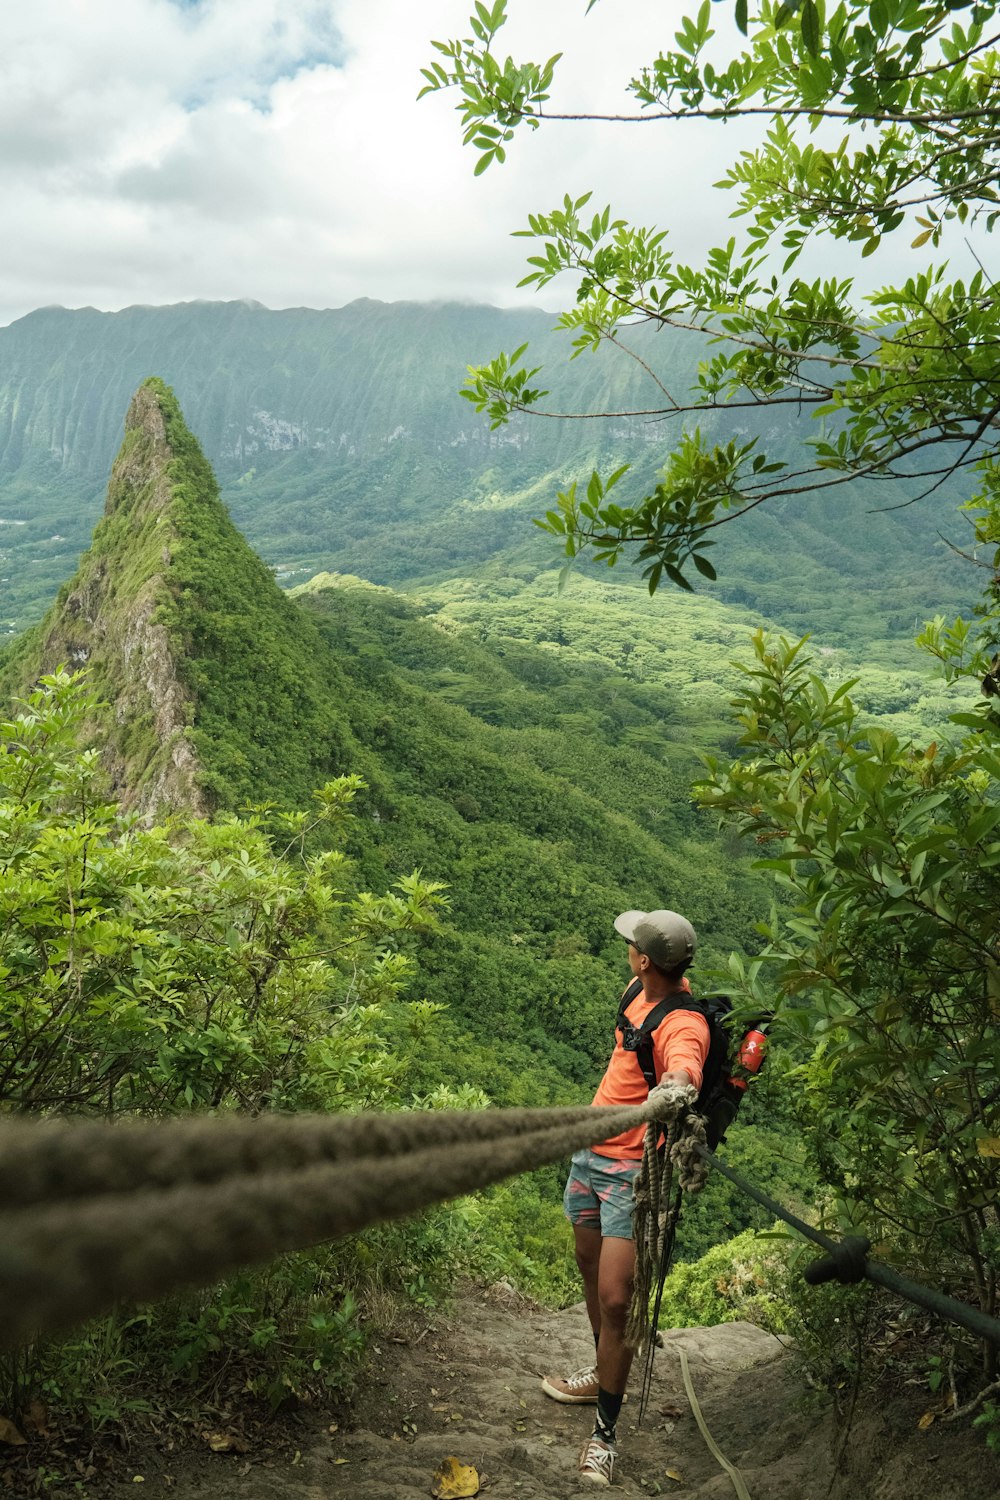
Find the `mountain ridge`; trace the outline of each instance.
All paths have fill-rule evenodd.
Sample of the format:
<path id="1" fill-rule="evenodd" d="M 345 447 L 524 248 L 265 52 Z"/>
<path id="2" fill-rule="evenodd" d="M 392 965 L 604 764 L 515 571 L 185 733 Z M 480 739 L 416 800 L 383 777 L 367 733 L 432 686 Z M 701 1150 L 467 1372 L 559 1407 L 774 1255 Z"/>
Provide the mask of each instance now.
<path id="1" fill-rule="evenodd" d="M 634 495 L 654 480 L 676 430 L 634 418 L 563 422 L 526 416 L 496 431 L 458 394 L 469 365 L 528 341 L 530 363 L 545 366 L 546 405 L 581 411 L 648 407 L 639 366 L 622 351 L 607 350 L 566 365 L 567 338 L 541 309 L 496 309 L 480 304 L 358 301 L 338 309 L 265 309 L 243 302 L 140 306 L 118 312 L 39 310 L 0 331 L 0 587 L 11 629 L 38 615 L 85 547 L 121 432 L 121 414 L 136 386 L 154 370 L 174 389 L 213 467 L 235 520 L 265 559 L 295 581 L 315 571 L 355 573 L 395 587 L 467 573 L 497 559 L 536 570 L 552 566 L 558 545 L 529 525 L 569 483 L 597 467 L 633 466 L 622 487 Z M 856 617 L 845 629 L 857 637 L 863 613 L 881 613 L 880 633 L 910 635 L 914 616 L 959 610 L 975 593 L 959 562 L 938 537 L 945 501 L 900 512 L 886 508 L 902 497 L 896 489 L 863 481 L 826 500 L 775 503 L 720 529 L 716 556 L 721 580 L 704 591 L 769 615 L 798 632 Z M 713 442 L 756 435 L 771 449 L 792 457 L 809 426 L 793 418 L 724 411 L 700 414 L 699 428 Z M 679 392 L 691 385 L 702 346 L 695 335 L 657 335 L 637 328 L 628 337 Z M 812 619 L 816 604 L 829 608 L 825 619 Z"/>

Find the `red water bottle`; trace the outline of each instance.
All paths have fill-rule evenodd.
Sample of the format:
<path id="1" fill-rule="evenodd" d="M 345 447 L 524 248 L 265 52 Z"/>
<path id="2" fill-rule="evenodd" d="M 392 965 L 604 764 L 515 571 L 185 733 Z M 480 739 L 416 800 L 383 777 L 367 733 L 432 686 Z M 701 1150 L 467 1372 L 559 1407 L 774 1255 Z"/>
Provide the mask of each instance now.
<path id="1" fill-rule="evenodd" d="M 767 1037 L 763 1031 L 755 1027 L 746 1032 L 739 1048 L 732 1075 L 727 1082 L 742 1092 L 746 1090 L 750 1076 L 755 1076 L 763 1065 L 767 1044 Z"/>

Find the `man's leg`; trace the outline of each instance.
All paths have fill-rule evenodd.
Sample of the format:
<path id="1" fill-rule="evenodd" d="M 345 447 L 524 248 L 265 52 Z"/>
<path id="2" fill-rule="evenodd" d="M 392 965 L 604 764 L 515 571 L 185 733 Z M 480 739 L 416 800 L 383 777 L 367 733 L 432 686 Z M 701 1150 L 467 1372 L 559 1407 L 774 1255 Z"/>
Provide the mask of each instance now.
<path id="1" fill-rule="evenodd" d="M 598 1394 L 595 1424 L 591 1438 L 582 1451 L 579 1464 L 579 1477 L 589 1482 L 611 1485 L 617 1449 L 616 1438 L 617 1425 L 633 1355 L 624 1338 L 631 1297 L 635 1263 L 634 1242 L 623 1236 L 605 1235 L 602 1240 L 598 1271 L 598 1303 L 600 1322 L 597 1363 L 598 1379 Z"/>
<path id="2" fill-rule="evenodd" d="M 577 1263 L 582 1277 L 586 1304 L 596 1346 L 600 1332 L 600 1312 L 598 1286 L 601 1245 L 601 1203 L 591 1182 L 587 1151 L 574 1155 L 564 1197 L 564 1208 L 573 1228 Z M 595 1404 L 598 1393 L 595 1361 L 586 1367 L 566 1376 L 553 1375 L 542 1378 L 542 1391 L 557 1401 L 575 1404 Z"/>
<path id="3" fill-rule="evenodd" d="M 617 1395 L 624 1394 L 634 1352 L 626 1345 L 624 1336 L 631 1299 L 635 1265 L 635 1247 L 632 1239 L 606 1237 L 601 1241 L 598 1276 L 598 1316 L 599 1320 L 598 1371 L 599 1384 L 602 1389 Z"/>
<path id="4" fill-rule="evenodd" d="M 602 1326 L 599 1290 L 599 1273 L 603 1242 L 600 1230 L 575 1223 L 574 1228 L 576 1262 L 581 1273 L 588 1316 L 594 1335 L 596 1349 L 598 1347 Z"/>

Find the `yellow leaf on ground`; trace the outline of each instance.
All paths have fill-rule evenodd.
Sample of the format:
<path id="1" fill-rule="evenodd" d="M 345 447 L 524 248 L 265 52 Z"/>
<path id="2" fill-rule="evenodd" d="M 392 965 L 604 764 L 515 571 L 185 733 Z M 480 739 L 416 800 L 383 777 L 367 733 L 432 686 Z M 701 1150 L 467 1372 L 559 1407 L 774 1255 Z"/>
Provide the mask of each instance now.
<path id="1" fill-rule="evenodd" d="M 992 1138 L 981 1138 L 977 1144 L 979 1154 L 984 1157 L 1000 1158 L 1000 1138 L 994 1137 Z"/>
<path id="2" fill-rule="evenodd" d="M 206 1432 L 202 1434 L 204 1440 L 213 1452 L 222 1453 L 232 1452 L 239 1453 L 244 1453 L 248 1451 L 249 1445 L 246 1440 L 235 1434 L 224 1432 Z"/>
<path id="3" fill-rule="evenodd" d="M 666 1477 L 676 1482 L 683 1482 L 683 1476 L 677 1469 L 669 1468 L 665 1470 Z"/>
<path id="4" fill-rule="evenodd" d="M 431 1493 L 438 1500 L 465 1500 L 478 1494 L 480 1485 L 479 1476 L 475 1468 L 462 1464 L 455 1456 L 448 1456 L 442 1462 L 439 1468 L 435 1473 Z"/>
<path id="5" fill-rule="evenodd" d="M 22 1446 L 26 1444 L 26 1439 L 13 1422 L 6 1418 L 0 1418 L 0 1442 L 12 1446 Z"/>
<path id="6" fill-rule="evenodd" d="M 932 1411 L 926 1411 L 919 1420 L 918 1427 L 921 1430 L 926 1430 L 932 1425 L 936 1418 L 936 1413 Z"/>

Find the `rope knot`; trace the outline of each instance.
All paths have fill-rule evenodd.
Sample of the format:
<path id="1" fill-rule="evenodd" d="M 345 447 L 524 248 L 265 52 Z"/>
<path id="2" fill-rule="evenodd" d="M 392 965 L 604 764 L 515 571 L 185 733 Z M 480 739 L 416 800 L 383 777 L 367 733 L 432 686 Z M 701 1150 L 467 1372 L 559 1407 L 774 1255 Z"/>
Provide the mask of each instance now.
<path id="1" fill-rule="evenodd" d="M 695 1193 L 703 1188 L 709 1176 L 709 1164 L 702 1152 L 707 1149 L 706 1134 L 706 1122 L 701 1115 L 689 1114 L 686 1121 L 686 1133 L 671 1146 L 671 1161 L 677 1170 L 679 1186 L 686 1192 Z"/>
<path id="2" fill-rule="evenodd" d="M 652 1110 L 653 1118 L 661 1122 L 675 1121 L 697 1101 L 698 1092 L 692 1084 L 684 1084 L 674 1081 L 664 1081 L 649 1091 L 648 1100 Z"/>

